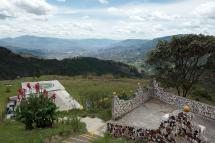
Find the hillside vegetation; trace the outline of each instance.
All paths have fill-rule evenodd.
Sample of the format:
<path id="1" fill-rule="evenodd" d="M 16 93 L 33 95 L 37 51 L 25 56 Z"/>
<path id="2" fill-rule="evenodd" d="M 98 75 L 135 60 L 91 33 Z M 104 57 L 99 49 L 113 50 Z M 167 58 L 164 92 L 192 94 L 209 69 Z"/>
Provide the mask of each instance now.
<path id="1" fill-rule="evenodd" d="M 115 76 L 138 77 L 142 76 L 141 75 L 137 70 L 136 68 L 127 65 L 122 63 L 112 61 L 100 60 L 93 58 L 84 57 L 69 59 L 60 60 L 52 59 L 51 60 L 32 58 L 23 57 L 19 55 L 13 53 L 7 49 L 5 48 L 0 47 L 0 80 L 7 79 L 13 79 L 17 77 L 37 76 L 37 77 L 41 75 L 67 75 L 71 76 L 78 75 L 82 75 L 93 74 L 97 75 L 112 74 Z"/>

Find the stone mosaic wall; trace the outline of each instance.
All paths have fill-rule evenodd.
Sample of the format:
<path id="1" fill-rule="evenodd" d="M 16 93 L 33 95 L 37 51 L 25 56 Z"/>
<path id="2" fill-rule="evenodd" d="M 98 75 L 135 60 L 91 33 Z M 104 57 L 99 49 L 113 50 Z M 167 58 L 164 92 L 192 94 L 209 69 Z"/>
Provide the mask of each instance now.
<path id="1" fill-rule="evenodd" d="M 155 98 L 159 98 L 162 101 L 169 104 L 176 106 L 180 109 L 182 109 L 185 104 L 189 105 L 192 112 L 197 114 L 205 116 L 212 119 L 215 119 L 215 107 L 210 105 L 199 102 L 185 98 L 179 96 L 166 92 L 165 92 L 163 88 L 159 87 L 159 85 L 154 79 L 150 88 L 151 91 L 150 92 L 151 94 L 150 95 Z"/>
<path id="2" fill-rule="evenodd" d="M 114 96 L 112 102 L 112 119 L 114 120 L 122 116 L 131 111 L 143 103 L 150 99 L 150 97 L 149 92 L 143 92 L 142 88 L 140 86 L 134 94 L 134 98 L 133 99 L 127 100 L 119 99 L 119 97 L 118 96 Z"/>
<path id="3" fill-rule="evenodd" d="M 140 86 L 134 94 L 134 98 L 129 100 L 124 100 L 120 99 L 116 96 L 113 97 L 112 104 L 112 119 L 114 119 L 114 120 L 121 117 L 127 113 L 128 113 L 140 105 L 147 101 L 151 98 L 158 98 L 162 101 L 168 104 L 173 105 L 178 107 L 178 109 L 182 109 L 185 104 L 189 105 L 192 112 L 212 119 L 215 119 L 215 107 L 210 105 L 199 102 L 185 98 L 175 95 L 171 93 L 165 92 L 163 88 L 159 87 L 158 83 L 154 80 L 153 80 L 147 91 L 143 91 L 143 90 Z"/>
<path id="4" fill-rule="evenodd" d="M 155 130 L 149 130 L 142 128 L 134 127 L 123 125 L 121 125 L 118 123 L 111 122 L 107 123 L 107 131 L 115 137 L 119 138 L 123 137 L 129 140 L 144 141 L 156 143 L 177 143 L 181 142 L 194 143 L 207 143 L 206 139 L 203 134 L 201 134 L 200 128 L 191 121 L 193 117 L 188 114 L 182 112 L 178 114 L 178 115 L 169 117 L 168 120 L 161 123 L 159 128 Z"/>

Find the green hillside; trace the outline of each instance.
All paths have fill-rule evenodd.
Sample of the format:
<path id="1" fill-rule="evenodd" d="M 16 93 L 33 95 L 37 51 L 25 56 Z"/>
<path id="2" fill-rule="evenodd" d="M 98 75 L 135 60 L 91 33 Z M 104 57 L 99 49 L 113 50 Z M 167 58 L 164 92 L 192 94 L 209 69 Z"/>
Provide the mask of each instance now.
<path id="1" fill-rule="evenodd" d="M 5 48 L 0 47 L 0 80 L 5 79 L 14 79 L 17 77 L 37 76 L 44 75 L 67 75 L 71 76 L 78 75 L 82 75 L 93 74 L 97 75 L 112 74 L 115 76 L 136 77 L 140 77 L 141 75 L 137 70 L 136 68 L 127 65 L 122 63 L 111 61 L 101 60 L 94 58 L 84 57 L 69 59 L 60 60 L 52 59 L 49 60 L 33 58 L 26 58 L 19 55 L 13 53 Z"/>

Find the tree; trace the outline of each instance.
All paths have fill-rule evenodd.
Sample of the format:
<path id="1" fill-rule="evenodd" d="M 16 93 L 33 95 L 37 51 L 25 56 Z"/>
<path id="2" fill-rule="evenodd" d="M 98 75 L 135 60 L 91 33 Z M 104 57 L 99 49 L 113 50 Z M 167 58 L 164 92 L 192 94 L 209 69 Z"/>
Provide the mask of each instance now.
<path id="1" fill-rule="evenodd" d="M 156 78 L 162 83 L 168 87 L 176 88 L 179 96 L 186 97 L 193 84 L 195 83 L 203 72 L 208 63 L 212 61 L 208 60 L 213 58 L 210 56 L 214 55 L 215 49 L 215 36 L 196 35 L 190 34 L 189 35 L 179 36 L 174 36 L 171 41 L 160 41 L 157 45 L 155 49 L 151 52 L 147 61 L 151 65 L 152 65 L 155 71 Z"/>
<path id="2" fill-rule="evenodd" d="M 36 67 L 35 75 L 38 79 L 39 77 L 40 79 L 41 73 L 39 66 Z"/>

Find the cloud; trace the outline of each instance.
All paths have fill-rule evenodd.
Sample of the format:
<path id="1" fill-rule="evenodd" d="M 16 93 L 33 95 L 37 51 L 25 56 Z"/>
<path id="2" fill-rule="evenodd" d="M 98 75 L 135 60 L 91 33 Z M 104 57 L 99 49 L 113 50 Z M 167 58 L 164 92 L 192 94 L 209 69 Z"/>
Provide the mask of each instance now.
<path id="1" fill-rule="evenodd" d="M 0 19 L 5 19 L 11 17 L 23 16 L 23 15 L 27 14 L 42 15 L 46 15 L 52 12 L 54 8 L 54 7 L 49 4 L 44 0 L 1 0 L 0 11 Z"/>
<path id="2" fill-rule="evenodd" d="M 119 8 L 113 7 L 107 8 L 107 12 L 112 15 L 116 15 L 118 16 L 130 18 L 132 20 L 140 21 L 157 20 L 173 20 L 180 16 L 173 14 L 168 14 L 163 11 L 159 10 L 151 10 L 144 6 L 144 5 L 142 6 L 131 6 L 117 7 Z"/>
<path id="3" fill-rule="evenodd" d="M 57 0 L 55 1 L 62 2 L 66 2 L 66 0 Z"/>
<path id="4" fill-rule="evenodd" d="M 104 4 L 108 4 L 108 0 L 97 0 L 101 3 Z"/>
<path id="5" fill-rule="evenodd" d="M 207 2 L 203 4 L 202 4 L 195 9 L 194 14 L 197 14 L 195 15 L 200 16 L 208 18 L 215 19 L 215 2 L 211 1 L 210 1 L 208 2 Z"/>
<path id="6" fill-rule="evenodd" d="M 0 19 L 5 19 L 9 17 L 14 17 L 15 15 L 14 11 L 14 7 L 10 2 L 6 0 L 2 0 L 0 6 Z"/>
<path id="7" fill-rule="evenodd" d="M 14 0 L 16 1 L 10 0 L 16 7 L 29 13 L 35 14 L 38 15 L 45 15 L 49 13 L 53 10 L 53 7 L 44 0 Z"/>
<path id="8" fill-rule="evenodd" d="M 29 35 L 46 36 L 68 38 L 104 38 L 119 39 L 140 38 L 144 39 L 185 33 L 197 33 L 215 35 L 215 28 L 213 16 L 214 16 L 214 2 L 211 0 L 177 0 L 176 2 L 166 3 L 149 3 L 151 2 L 143 3 L 129 3 L 117 5 L 113 5 L 110 3 L 106 6 L 102 6 L 85 8 L 81 8 L 74 4 L 71 0 L 72 8 L 63 3 L 56 7 L 51 5 L 45 0 L 1 0 L 0 11 L 0 37 L 6 37 L 24 35 Z M 82 2 L 87 1 L 91 1 L 89 0 L 82 0 Z M 102 3 L 106 4 L 109 2 L 108 1 Z M 8 18 L 10 17 L 16 17 L 14 18 Z"/>
<path id="9" fill-rule="evenodd" d="M 9 13 L 6 11 L 1 11 L 0 14 L 0 19 L 12 18 L 13 16 L 12 17 L 11 13 Z"/>

